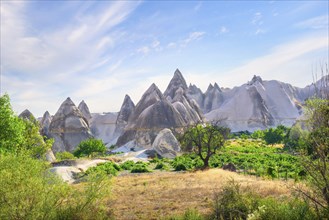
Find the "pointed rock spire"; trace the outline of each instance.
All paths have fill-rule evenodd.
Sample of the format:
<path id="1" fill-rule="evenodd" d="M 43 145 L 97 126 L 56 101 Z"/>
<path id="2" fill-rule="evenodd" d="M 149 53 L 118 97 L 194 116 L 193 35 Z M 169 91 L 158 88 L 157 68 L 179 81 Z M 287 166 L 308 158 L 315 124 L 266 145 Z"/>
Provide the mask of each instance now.
<path id="1" fill-rule="evenodd" d="M 253 84 L 257 82 L 262 83 L 263 82 L 261 77 L 259 76 L 254 75 L 252 79 L 249 84 Z"/>
<path id="2" fill-rule="evenodd" d="M 175 93 L 177 89 L 182 88 L 184 91 L 188 89 L 187 84 L 181 72 L 177 69 L 176 70 L 173 77 L 167 87 L 166 91 L 164 92 L 164 96 L 167 97 L 169 96 L 172 100 L 174 97 Z"/>
<path id="3" fill-rule="evenodd" d="M 117 119 L 116 124 L 125 124 L 127 123 L 130 116 L 133 111 L 134 111 L 135 105 L 131 99 L 129 95 L 125 95 L 125 97 L 122 105 L 119 112 Z"/>
<path id="4" fill-rule="evenodd" d="M 48 137 L 49 133 L 49 128 L 52 118 L 49 112 L 47 111 L 46 111 L 43 116 L 40 123 L 40 131 L 41 135 L 46 136 Z"/>
<path id="5" fill-rule="evenodd" d="M 49 133 L 52 138 L 54 138 L 55 142 L 52 148 L 54 152 L 68 151 L 72 152 L 80 142 L 84 140 L 92 137 L 90 132 L 88 123 L 79 109 L 75 105 L 70 98 L 67 98 L 62 104 L 54 116 L 50 124 L 49 129 Z"/>
<path id="6" fill-rule="evenodd" d="M 81 112 L 83 115 L 87 120 L 89 122 L 92 117 L 89 109 L 87 105 L 84 100 L 82 100 L 79 105 L 78 108 Z"/>
<path id="7" fill-rule="evenodd" d="M 18 116 L 21 118 L 33 121 L 37 121 L 36 120 L 33 114 L 27 109 L 26 109 Z"/>

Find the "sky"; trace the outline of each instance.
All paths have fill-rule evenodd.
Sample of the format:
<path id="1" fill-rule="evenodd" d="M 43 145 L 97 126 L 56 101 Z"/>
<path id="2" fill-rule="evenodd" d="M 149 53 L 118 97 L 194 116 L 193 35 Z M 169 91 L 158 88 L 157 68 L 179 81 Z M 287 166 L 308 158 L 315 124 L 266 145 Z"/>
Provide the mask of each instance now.
<path id="1" fill-rule="evenodd" d="M 35 116 L 42 116 L 45 111 L 55 114 L 62 102 L 69 96 L 78 105 L 81 100 L 85 100 L 91 112 L 110 112 L 119 111 L 125 95 L 128 94 L 136 104 L 150 85 L 154 83 L 164 92 L 177 67 L 182 73 L 188 84 L 195 84 L 204 92 L 210 83 L 217 82 L 220 87 L 235 87 L 247 82 L 255 75 L 261 76 L 263 80 L 277 80 L 286 82 L 299 87 L 304 87 L 313 82 L 312 73 L 318 73 L 321 65 L 328 64 L 329 43 L 328 16 L 329 1 L 137 1 L 17 1 L 1 0 L 1 37 L 0 46 L 1 95 L 8 92 L 13 109 L 17 114 L 28 108 Z"/>

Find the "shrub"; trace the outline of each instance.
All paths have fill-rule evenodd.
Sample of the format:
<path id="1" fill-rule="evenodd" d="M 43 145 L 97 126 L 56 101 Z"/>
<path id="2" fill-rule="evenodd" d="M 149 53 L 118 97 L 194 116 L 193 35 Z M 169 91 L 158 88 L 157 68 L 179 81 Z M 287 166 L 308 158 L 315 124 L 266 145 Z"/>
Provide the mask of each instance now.
<path id="1" fill-rule="evenodd" d="M 82 157 L 86 156 L 90 157 L 91 156 L 95 156 L 100 154 L 104 154 L 106 151 L 106 147 L 102 141 L 97 139 L 92 138 L 81 142 L 76 149 L 73 154 L 77 157 Z"/>
<path id="2" fill-rule="evenodd" d="M 72 153 L 65 151 L 63 152 L 57 152 L 56 155 L 56 159 L 59 161 L 64 160 L 68 160 L 75 159 L 75 157 Z"/>
<path id="3" fill-rule="evenodd" d="M 201 220 L 205 219 L 197 210 L 193 209 L 189 209 L 187 210 L 186 210 L 184 214 L 180 216 L 172 216 L 168 218 L 164 218 L 166 219 L 171 220 Z"/>
<path id="4" fill-rule="evenodd" d="M 29 157 L 27 152 L 15 154 L 0 155 L 0 219 L 103 219 L 106 215 L 106 210 L 100 203 L 104 201 L 104 197 L 108 192 L 109 182 L 101 176 L 95 177 L 90 177 L 84 187 L 78 189 L 63 182 L 52 174 L 47 172 L 47 165 L 43 162 Z"/>
<path id="5" fill-rule="evenodd" d="M 118 172 L 119 171 L 121 170 L 120 166 L 112 162 L 105 162 L 107 163 L 103 163 L 96 165 L 98 166 L 88 168 L 85 173 L 88 175 L 102 173 L 108 175 L 117 176 Z"/>
<path id="6" fill-rule="evenodd" d="M 131 168 L 131 173 L 140 173 L 151 172 L 151 170 L 149 170 L 148 165 L 147 163 L 142 162 L 138 161 L 140 162 L 135 163 L 132 169 Z"/>
<path id="7" fill-rule="evenodd" d="M 135 164 L 135 162 L 130 160 L 129 160 L 127 161 L 126 161 L 120 165 L 121 169 L 126 170 L 131 170 Z"/>
<path id="8" fill-rule="evenodd" d="M 155 169 L 165 170 L 169 170 L 170 169 L 168 165 L 166 165 L 168 164 L 162 161 L 160 161 L 156 164 Z"/>

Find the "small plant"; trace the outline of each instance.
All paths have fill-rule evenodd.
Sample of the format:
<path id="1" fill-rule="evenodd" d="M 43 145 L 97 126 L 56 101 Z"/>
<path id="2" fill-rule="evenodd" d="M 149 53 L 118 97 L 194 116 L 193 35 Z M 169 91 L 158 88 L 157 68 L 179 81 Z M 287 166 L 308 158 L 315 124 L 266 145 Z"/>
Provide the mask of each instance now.
<path id="1" fill-rule="evenodd" d="M 108 175 L 117 176 L 118 172 L 119 171 L 121 170 L 120 166 L 112 162 L 105 162 L 107 163 L 98 164 L 97 166 L 88 168 L 85 173 L 88 175 L 90 175 L 96 173 L 103 173 Z"/>
<path id="2" fill-rule="evenodd" d="M 126 161 L 120 165 L 121 169 L 126 170 L 132 170 L 133 166 L 134 168 L 135 162 L 133 161 L 130 160 Z"/>
<path id="3" fill-rule="evenodd" d="M 59 161 L 64 160 L 68 160 L 75 159 L 75 157 L 72 153 L 65 151 L 64 152 L 60 152 L 56 153 L 56 159 Z"/>
<path id="4" fill-rule="evenodd" d="M 135 163 L 132 169 L 131 168 L 131 173 L 141 173 L 150 172 L 152 171 L 148 168 L 148 164 L 143 162 L 142 162 L 138 161 L 140 162 Z"/>

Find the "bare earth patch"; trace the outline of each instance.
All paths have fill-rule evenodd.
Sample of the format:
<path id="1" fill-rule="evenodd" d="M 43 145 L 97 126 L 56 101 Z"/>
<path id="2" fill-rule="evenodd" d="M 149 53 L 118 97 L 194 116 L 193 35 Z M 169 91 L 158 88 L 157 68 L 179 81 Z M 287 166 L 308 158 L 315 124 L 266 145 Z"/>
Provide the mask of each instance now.
<path id="1" fill-rule="evenodd" d="M 219 191 L 226 182 L 232 179 L 241 184 L 242 187 L 250 187 L 257 193 L 263 196 L 272 196 L 276 197 L 287 196 L 291 193 L 288 186 L 289 183 L 278 180 L 265 180 L 257 177 L 240 175 L 239 174 L 219 169 L 211 169 L 206 171 L 186 172 L 159 172 L 146 174 L 128 175 L 113 178 L 112 193 L 112 199 L 110 207 L 116 219 L 160 219 L 165 216 L 185 213 L 183 212 L 190 208 L 195 208 L 201 213 L 205 214 L 210 212 L 214 192 Z"/>

